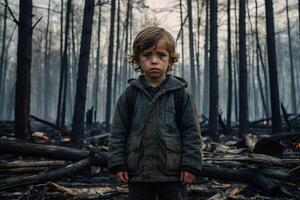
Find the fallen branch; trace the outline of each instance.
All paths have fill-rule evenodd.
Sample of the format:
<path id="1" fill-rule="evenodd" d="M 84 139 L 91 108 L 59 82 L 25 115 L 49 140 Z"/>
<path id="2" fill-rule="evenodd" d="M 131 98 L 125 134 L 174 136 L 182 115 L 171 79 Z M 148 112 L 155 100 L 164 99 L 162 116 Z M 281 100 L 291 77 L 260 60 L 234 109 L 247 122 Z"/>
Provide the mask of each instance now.
<path id="1" fill-rule="evenodd" d="M 95 154 L 95 152 L 91 151 L 81 150 L 73 148 L 42 144 L 37 144 L 26 142 L 15 141 L 7 140 L 0 139 L 0 154 L 9 154 L 25 156 L 39 157 L 43 157 L 53 159 L 61 160 L 78 161 L 88 157 L 91 155 L 95 155 L 93 159 L 93 164 L 103 167 L 107 166 L 107 153 L 99 153 Z"/>
<path id="2" fill-rule="evenodd" d="M 90 158 L 86 158 L 82 160 L 73 164 L 67 165 L 66 167 L 58 169 L 53 170 L 49 172 L 45 172 L 27 177 L 20 177 L 9 179 L 1 180 L 0 183 L 0 191 L 11 189 L 16 187 L 25 186 L 29 185 L 42 183 L 47 181 L 56 180 L 63 178 L 69 177 L 74 174 L 90 166 L 92 159 Z"/>

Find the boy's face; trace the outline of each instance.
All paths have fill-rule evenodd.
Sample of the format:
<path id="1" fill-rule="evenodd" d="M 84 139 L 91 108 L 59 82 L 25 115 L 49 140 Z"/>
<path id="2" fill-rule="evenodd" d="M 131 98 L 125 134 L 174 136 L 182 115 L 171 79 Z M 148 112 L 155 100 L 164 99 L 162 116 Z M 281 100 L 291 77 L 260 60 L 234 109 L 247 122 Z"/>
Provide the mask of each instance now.
<path id="1" fill-rule="evenodd" d="M 164 41 L 160 40 L 159 40 L 157 44 L 157 45 L 143 51 L 139 54 L 139 61 L 138 63 L 141 67 L 147 79 L 152 80 L 163 80 L 167 71 L 168 67 L 170 63 L 170 56 L 166 48 Z"/>

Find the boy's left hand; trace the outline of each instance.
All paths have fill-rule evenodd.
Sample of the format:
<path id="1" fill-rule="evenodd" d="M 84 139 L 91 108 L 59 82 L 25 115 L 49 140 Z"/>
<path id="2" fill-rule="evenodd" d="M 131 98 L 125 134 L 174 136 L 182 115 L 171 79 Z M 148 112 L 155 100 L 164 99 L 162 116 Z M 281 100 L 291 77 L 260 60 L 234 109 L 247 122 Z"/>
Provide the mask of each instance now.
<path id="1" fill-rule="evenodd" d="M 181 176 L 180 180 L 182 183 L 183 184 L 191 184 L 194 179 L 195 179 L 195 175 L 194 174 L 187 171 L 181 171 Z"/>

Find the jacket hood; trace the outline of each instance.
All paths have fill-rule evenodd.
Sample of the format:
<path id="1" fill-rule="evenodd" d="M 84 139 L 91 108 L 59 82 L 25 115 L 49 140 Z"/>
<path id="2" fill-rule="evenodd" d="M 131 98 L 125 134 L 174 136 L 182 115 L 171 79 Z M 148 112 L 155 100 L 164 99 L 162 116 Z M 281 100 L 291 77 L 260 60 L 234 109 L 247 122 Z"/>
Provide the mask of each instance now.
<path id="1" fill-rule="evenodd" d="M 168 75 L 167 73 L 166 78 L 168 78 L 167 82 L 164 85 L 163 83 L 162 89 L 166 90 L 166 91 L 179 89 L 182 88 L 187 87 L 188 85 L 187 83 L 183 78 L 179 77 L 169 74 Z M 143 90 L 144 89 L 143 78 L 144 80 L 144 75 L 140 75 L 137 79 L 130 79 L 129 78 L 128 83 L 137 87 Z"/>

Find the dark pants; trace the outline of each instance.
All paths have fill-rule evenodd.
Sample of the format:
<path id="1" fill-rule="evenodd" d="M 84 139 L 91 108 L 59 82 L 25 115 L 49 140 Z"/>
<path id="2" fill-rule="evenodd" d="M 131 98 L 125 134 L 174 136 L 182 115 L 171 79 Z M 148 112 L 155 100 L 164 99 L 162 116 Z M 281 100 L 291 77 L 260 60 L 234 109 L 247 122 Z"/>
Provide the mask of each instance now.
<path id="1" fill-rule="evenodd" d="M 129 190 L 129 200 L 157 200 L 155 199 L 162 200 L 182 200 L 187 199 L 187 186 L 183 185 L 179 182 L 133 182 L 135 183 L 130 183 L 128 184 Z"/>

